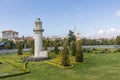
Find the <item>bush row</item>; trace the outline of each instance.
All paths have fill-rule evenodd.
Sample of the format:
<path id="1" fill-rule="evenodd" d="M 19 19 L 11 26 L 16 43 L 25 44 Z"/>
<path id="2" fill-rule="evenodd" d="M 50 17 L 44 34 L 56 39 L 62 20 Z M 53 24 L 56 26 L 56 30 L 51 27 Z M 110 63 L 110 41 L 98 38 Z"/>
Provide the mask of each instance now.
<path id="1" fill-rule="evenodd" d="M 108 49 L 105 49 L 101 50 L 94 48 L 93 49 L 89 48 L 85 48 L 84 47 L 83 52 L 88 53 L 110 53 L 112 52 Z"/>

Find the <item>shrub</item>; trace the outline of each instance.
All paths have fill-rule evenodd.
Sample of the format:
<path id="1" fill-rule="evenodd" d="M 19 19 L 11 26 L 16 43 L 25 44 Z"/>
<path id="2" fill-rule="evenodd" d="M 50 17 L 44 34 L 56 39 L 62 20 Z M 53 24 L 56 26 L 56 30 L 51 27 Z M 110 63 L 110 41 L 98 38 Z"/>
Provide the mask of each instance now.
<path id="1" fill-rule="evenodd" d="M 89 53 L 93 53 L 92 52 L 91 48 L 85 48 L 84 47 L 83 52 Z"/>
<path id="2" fill-rule="evenodd" d="M 23 45 L 22 47 L 22 42 L 18 42 L 18 46 L 17 44 L 18 48 L 18 55 L 22 55 L 22 51 Z"/>
<path id="3" fill-rule="evenodd" d="M 112 53 L 115 53 L 120 52 L 120 49 L 119 48 Z"/>
<path id="4" fill-rule="evenodd" d="M 70 66 L 69 51 L 67 45 L 67 41 L 65 41 L 63 45 L 62 56 L 62 65 L 65 66 Z"/>
<path id="5" fill-rule="evenodd" d="M 59 52 L 58 45 L 56 41 L 54 44 L 54 53 L 58 54 Z"/>
<path id="6" fill-rule="evenodd" d="M 70 44 L 70 48 L 72 56 L 75 56 L 76 54 L 76 45 L 74 41 L 73 40 Z"/>
<path id="7" fill-rule="evenodd" d="M 77 40 L 77 45 L 75 46 L 77 46 L 76 50 L 77 48 L 76 57 L 76 59 L 75 57 L 77 63 L 78 62 L 83 62 L 83 54 L 82 47 L 81 40 Z"/>
<path id="8" fill-rule="evenodd" d="M 93 47 L 93 51 L 96 51 L 98 49 L 94 48 Z"/>

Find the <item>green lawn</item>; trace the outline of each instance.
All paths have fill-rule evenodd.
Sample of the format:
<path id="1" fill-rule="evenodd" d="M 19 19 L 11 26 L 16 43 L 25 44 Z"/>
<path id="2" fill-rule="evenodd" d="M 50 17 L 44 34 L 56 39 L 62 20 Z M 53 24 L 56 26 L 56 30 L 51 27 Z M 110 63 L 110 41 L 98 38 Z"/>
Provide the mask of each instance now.
<path id="1" fill-rule="evenodd" d="M 0 63 L 0 77 L 3 76 L 16 74 L 23 73 L 25 71 L 20 70 L 17 68 L 7 63 L 3 62 L 2 63 L 1 65 Z"/>
<path id="2" fill-rule="evenodd" d="M 74 67 L 72 68 L 66 69 L 62 69 L 56 66 L 51 65 L 44 62 L 29 62 L 28 64 L 28 68 L 31 72 L 31 73 L 18 76 L 4 78 L 0 79 L 1 80 L 119 80 L 120 78 L 120 53 L 101 54 L 89 53 L 85 53 L 84 56 L 84 60 L 87 62 L 82 64 L 74 63 L 73 62 Z M 14 54 L 9 54 L 11 55 L 0 55 L 1 56 L 0 58 L 2 57 L 11 56 L 18 57 L 18 56 Z M 4 64 L 0 64 L 0 68 L 2 65 Z"/>

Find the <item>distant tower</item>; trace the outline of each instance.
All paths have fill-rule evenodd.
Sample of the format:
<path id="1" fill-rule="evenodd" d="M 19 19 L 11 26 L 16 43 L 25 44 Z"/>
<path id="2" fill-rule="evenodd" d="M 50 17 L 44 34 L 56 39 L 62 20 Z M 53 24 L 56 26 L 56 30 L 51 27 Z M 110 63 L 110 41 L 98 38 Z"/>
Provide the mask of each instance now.
<path id="1" fill-rule="evenodd" d="M 44 30 L 42 28 L 42 21 L 41 23 L 40 18 L 37 18 L 35 22 L 34 35 L 35 43 L 34 44 L 35 46 L 34 57 L 39 57 L 39 52 L 43 50 L 43 48 L 42 35 Z"/>

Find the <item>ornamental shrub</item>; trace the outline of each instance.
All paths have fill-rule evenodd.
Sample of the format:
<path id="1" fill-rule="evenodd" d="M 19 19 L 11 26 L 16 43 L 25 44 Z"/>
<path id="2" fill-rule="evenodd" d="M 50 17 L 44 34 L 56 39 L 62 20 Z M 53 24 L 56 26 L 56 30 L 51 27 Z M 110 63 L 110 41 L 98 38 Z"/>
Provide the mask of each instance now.
<path id="1" fill-rule="evenodd" d="M 54 44 L 54 53 L 57 54 L 59 53 L 58 45 L 56 41 Z"/>
<path id="2" fill-rule="evenodd" d="M 18 51 L 18 55 L 22 55 L 22 51 L 23 45 L 21 41 L 20 42 L 19 41 L 17 45 Z"/>
<path id="3" fill-rule="evenodd" d="M 76 55 L 76 59 L 75 57 L 76 62 L 83 62 L 83 54 L 82 47 L 81 40 L 77 40 L 76 45 L 76 51 L 77 49 Z"/>
<path id="4" fill-rule="evenodd" d="M 76 55 L 76 45 L 74 41 L 73 40 L 70 44 L 70 47 L 71 55 L 74 56 Z"/>
<path id="5" fill-rule="evenodd" d="M 62 65 L 65 66 L 70 66 L 69 51 L 67 45 L 67 41 L 65 41 L 63 45 L 62 56 Z"/>

